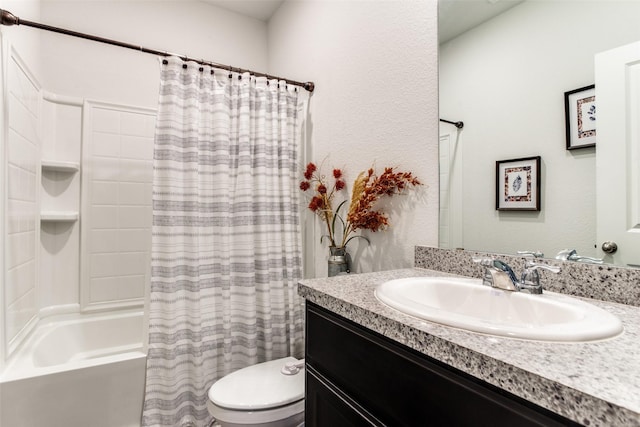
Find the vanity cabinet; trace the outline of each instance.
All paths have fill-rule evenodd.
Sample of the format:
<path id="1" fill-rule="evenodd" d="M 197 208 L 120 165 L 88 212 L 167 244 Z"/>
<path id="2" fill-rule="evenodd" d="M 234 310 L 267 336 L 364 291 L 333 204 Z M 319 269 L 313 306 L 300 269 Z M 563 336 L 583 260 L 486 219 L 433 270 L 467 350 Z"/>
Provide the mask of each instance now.
<path id="1" fill-rule="evenodd" d="M 306 307 L 306 378 L 305 423 L 306 427 L 369 426 L 517 426 L 573 426 L 578 424 L 446 365 L 341 317 L 307 300 Z"/>

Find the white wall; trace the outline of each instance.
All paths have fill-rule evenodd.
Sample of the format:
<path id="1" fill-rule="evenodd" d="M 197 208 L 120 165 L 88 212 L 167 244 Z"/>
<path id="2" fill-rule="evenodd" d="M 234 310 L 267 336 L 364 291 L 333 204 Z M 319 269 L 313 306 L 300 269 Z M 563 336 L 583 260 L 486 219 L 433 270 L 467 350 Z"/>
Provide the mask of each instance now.
<path id="1" fill-rule="evenodd" d="M 640 15 L 640 2 L 597 1 L 591 0 L 580 2 L 559 1 L 551 2 L 527 1 L 481 26 L 464 34 L 440 47 L 440 116 L 452 120 L 462 120 L 466 124 L 462 133 L 464 189 L 464 248 L 513 253 L 518 250 L 544 250 L 546 256 L 553 256 L 563 248 L 576 248 L 579 254 L 595 256 L 595 148 L 570 151 L 565 150 L 564 92 L 594 83 L 593 54 L 640 39 L 640 31 L 636 18 Z M 542 209 L 540 213 L 522 212 L 499 212 L 495 210 L 495 161 L 536 155 L 542 156 Z"/>
<path id="2" fill-rule="evenodd" d="M 269 23 L 269 69 L 272 73 L 303 81 L 312 80 L 317 84 L 310 103 L 311 148 L 307 159 L 320 163 L 327 157 L 326 165 L 346 170 L 348 189 L 359 172 L 375 165 L 379 171 L 387 165 L 414 172 L 426 185 L 416 197 L 391 199 L 392 204 L 387 206 L 392 225 L 386 232 L 366 233 L 372 242 L 369 247 L 359 239 L 350 244 L 350 252 L 354 255 L 357 273 L 412 266 L 414 245 L 437 245 L 438 191 L 437 86 L 437 2 L 423 0 L 393 1 L 291 1 L 281 6 Z M 327 275 L 328 248 L 318 243 L 321 233 L 319 219 L 311 217 L 308 226 L 315 227 L 315 235 L 309 239 L 306 255 L 314 261 L 307 267 L 306 276 L 321 277 Z"/>
<path id="3" fill-rule="evenodd" d="M 38 291 L 40 308 L 55 307 L 55 312 L 63 308 L 68 311 L 77 311 L 80 291 L 79 271 L 80 259 L 79 246 L 80 224 L 77 217 L 80 207 L 80 194 L 81 182 L 78 170 L 62 171 L 53 167 L 51 162 L 72 162 L 76 168 L 81 164 L 82 99 L 65 99 L 46 93 L 42 103 L 41 160 L 46 167 L 42 167 L 39 203 L 41 218 L 39 226 L 40 230 L 39 286 Z M 52 221 L 53 217 L 64 212 L 77 216 L 75 221 Z"/>
<path id="4" fill-rule="evenodd" d="M 3 237 L 3 245 L 0 251 L 0 305 L 0 372 L 3 368 L 5 351 L 9 348 L 4 345 L 14 338 L 17 332 L 34 314 L 36 301 L 34 293 L 36 278 L 35 264 L 32 268 L 25 268 L 29 264 L 15 265 L 16 258 L 6 255 L 17 249 L 14 245 L 18 242 L 18 234 L 23 237 L 33 229 L 33 240 L 29 242 L 21 241 L 21 256 L 25 255 L 25 251 L 29 254 L 28 258 L 34 261 L 36 257 L 35 250 L 35 206 L 30 205 L 35 202 L 28 201 L 8 200 L 10 188 L 8 183 L 9 173 L 13 177 L 12 181 L 27 176 L 31 176 L 37 160 L 37 149 L 39 145 L 38 141 L 24 139 L 18 143 L 13 137 L 14 150 L 9 148 L 10 127 L 14 127 L 8 112 L 10 97 L 17 100 L 8 86 L 8 75 L 2 75 L 0 114 L 2 146 L 0 153 L 0 176 L 3 183 L 0 187 L 0 233 Z M 33 64 L 33 70 L 40 70 L 40 39 L 38 33 L 25 34 L 20 40 L 14 42 L 24 60 Z M 28 13 L 36 17 L 40 16 L 40 1 L 14 1 L 0 0 L 0 8 L 7 9 L 13 8 L 18 13 Z M 8 49 L 8 42 L 19 29 L 12 27 L 4 27 L 0 30 L 3 60 L 8 60 L 10 53 Z M 26 192 L 20 197 L 24 198 L 35 190 L 37 183 L 35 177 Z M 19 304 L 31 305 L 24 312 L 20 313 Z M 25 189 L 25 181 L 17 181 L 21 191 Z M 27 149 L 21 154 L 15 152 L 15 148 L 21 151 L 23 147 Z M 18 287 L 18 281 L 24 282 L 25 286 Z M 24 90 L 18 97 L 25 96 Z M 16 156 L 20 157 L 21 161 L 16 161 Z M 4 218 L 7 210 L 8 217 Z"/>
<path id="5" fill-rule="evenodd" d="M 4 249 L 6 249 L 5 264 L 6 271 L 4 291 L 5 302 L 2 308 L 4 312 L 6 343 L 11 343 L 38 314 L 37 276 L 38 266 L 39 208 L 38 204 L 40 144 L 39 122 L 41 118 L 40 111 L 40 86 L 16 55 L 12 54 L 8 59 L 8 71 L 6 99 L 4 104 L 8 107 L 5 140 L 7 189 L 6 200 L 6 240 Z"/>
<path id="6" fill-rule="evenodd" d="M 25 27 L 15 26 L 2 26 L 0 31 L 6 41 L 10 41 L 25 63 L 28 64 L 30 69 L 37 78 L 41 78 L 41 31 L 33 29 L 25 31 Z M 0 8 L 7 10 L 16 16 L 35 21 L 39 21 L 41 16 L 41 0 L 0 0 Z"/>
<path id="7" fill-rule="evenodd" d="M 194 0 L 174 1 L 69 1 L 47 0 L 42 3 L 42 22 L 48 24 L 146 47 L 244 68 L 263 70 L 267 67 L 267 32 L 265 23 Z M 156 56 L 58 34 L 43 32 L 43 66 L 47 70 L 42 79 L 42 86 L 55 93 L 156 109 L 159 83 L 159 64 Z"/>
<path id="8" fill-rule="evenodd" d="M 90 102 L 85 105 L 83 128 L 83 151 L 82 192 L 83 260 L 81 268 L 81 298 L 83 307 L 100 309 L 142 304 L 150 275 L 151 229 L 152 207 L 153 146 L 156 110 L 145 110 L 126 108 L 118 105 Z"/>

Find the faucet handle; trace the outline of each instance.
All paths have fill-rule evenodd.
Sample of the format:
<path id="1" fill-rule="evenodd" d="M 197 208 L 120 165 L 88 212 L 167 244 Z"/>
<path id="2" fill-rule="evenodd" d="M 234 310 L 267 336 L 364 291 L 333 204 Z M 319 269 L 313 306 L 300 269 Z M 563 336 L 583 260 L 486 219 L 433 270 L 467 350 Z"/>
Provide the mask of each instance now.
<path id="1" fill-rule="evenodd" d="M 492 276 L 490 272 L 490 268 L 492 268 L 493 264 L 493 260 L 486 258 L 472 258 L 472 262 L 479 264 L 485 268 L 483 274 L 483 285 L 492 286 L 493 281 Z"/>
<path id="2" fill-rule="evenodd" d="M 492 270 L 506 272 L 509 276 L 514 275 L 513 271 L 509 265 L 502 261 L 488 258 L 473 258 L 473 261 L 487 268 Z"/>
<path id="3" fill-rule="evenodd" d="M 489 258 L 472 258 L 472 260 L 473 262 L 481 265 L 487 267 L 492 267 L 493 265 L 494 260 Z"/>
<path id="4" fill-rule="evenodd" d="M 532 261 L 529 261 L 525 263 L 525 272 L 530 271 L 535 271 L 539 269 L 550 271 L 554 273 L 558 273 L 561 271 L 561 267 L 544 264 L 539 264 Z"/>
<path id="5" fill-rule="evenodd" d="M 506 271 L 505 268 L 510 268 L 507 264 L 502 261 L 489 258 L 473 258 L 472 261 L 488 268 L 492 268 L 504 271 Z"/>
<path id="6" fill-rule="evenodd" d="M 520 255 L 527 257 L 532 256 L 530 257 L 539 258 L 543 258 L 545 254 L 540 251 L 517 251 L 517 254 Z"/>
<path id="7" fill-rule="evenodd" d="M 561 271 L 560 267 L 549 265 L 536 263 L 532 261 L 525 262 L 525 268 L 521 277 L 521 284 L 522 290 L 528 291 L 529 293 L 536 294 L 541 294 L 543 286 L 540 283 L 540 276 L 538 270 L 546 270 L 554 273 L 558 273 Z"/>
<path id="8" fill-rule="evenodd" d="M 602 264 L 604 259 L 599 258 L 595 258 L 586 256 L 582 256 L 578 255 L 575 249 L 571 250 L 567 249 L 559 251 L 555 258 L 560 260 L 567 261 L 573 261 L 594 264 Z"/>

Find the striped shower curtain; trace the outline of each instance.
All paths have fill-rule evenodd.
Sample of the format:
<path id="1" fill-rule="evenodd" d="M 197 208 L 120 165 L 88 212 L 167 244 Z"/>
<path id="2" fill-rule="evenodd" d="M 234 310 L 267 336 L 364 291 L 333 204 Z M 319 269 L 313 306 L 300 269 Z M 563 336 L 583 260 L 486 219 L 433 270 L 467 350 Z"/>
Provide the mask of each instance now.
<path id="1" fill-rule="evenodd" d="M 149 316 L 149 341 L 145 399 L 142 424 L 146 426 L 206 426 L 210 421 L 206 406 L 208 389 L 215 380 L 239 368 L 288 355 L 302 357 L 303 326 L 301 303 L 294 287 L 301 276 L 301 250 L 297 177 L 298 136 L 301 132 L 301 92 L 280 82 L 234 74 L 174 58 L 163 60 L 154 154 L 152 264 Z"/>

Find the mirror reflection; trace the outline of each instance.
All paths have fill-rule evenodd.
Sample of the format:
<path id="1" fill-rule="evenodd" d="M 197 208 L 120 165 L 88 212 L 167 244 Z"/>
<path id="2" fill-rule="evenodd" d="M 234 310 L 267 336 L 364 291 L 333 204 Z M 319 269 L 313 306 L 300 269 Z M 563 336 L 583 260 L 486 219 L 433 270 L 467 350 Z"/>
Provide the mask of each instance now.
<path id="1" fill-rule="evenodd" d="M 640 14 L 640 1 L 583 0 L 577 1 L 440 0 L 439 15 L 440 56 L 440 118 L 455 122 L 464 122 L 462 130 L 446 122 L 440 125 L 440 178 L 441 184 L 440 247 L 515 254 L 519 251 L 540 251 L 548 259 L 565 250 L 574 250 L 579 256 L 599 258 L 612 263 L 613 258 L 604 253 L 596 236 L 596 166 L 597 146 L 566 150 L 564 93 L 595 83 L 594 54 L 640 40 L 640 28 L 635 21 Z M 496 162 L 534 156 L 541 157 L 541 178 L 540 211 L 496 211 Z M 478 22 L 467 22 L 469 16 L 478 17 Z"/>

